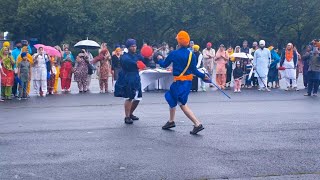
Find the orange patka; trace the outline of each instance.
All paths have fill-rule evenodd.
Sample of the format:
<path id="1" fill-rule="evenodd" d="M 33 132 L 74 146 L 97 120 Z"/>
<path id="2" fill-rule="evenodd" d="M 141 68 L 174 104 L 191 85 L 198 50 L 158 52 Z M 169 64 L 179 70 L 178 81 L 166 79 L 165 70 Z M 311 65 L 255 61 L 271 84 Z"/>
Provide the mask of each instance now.
<path id="1" fill-rule="evenodd" d="M 190 75 L 176 76 L 174 76 L 174 82 L 179 81 L 192 81 L 193 80 L 193 76 L 191 73 Z"/>

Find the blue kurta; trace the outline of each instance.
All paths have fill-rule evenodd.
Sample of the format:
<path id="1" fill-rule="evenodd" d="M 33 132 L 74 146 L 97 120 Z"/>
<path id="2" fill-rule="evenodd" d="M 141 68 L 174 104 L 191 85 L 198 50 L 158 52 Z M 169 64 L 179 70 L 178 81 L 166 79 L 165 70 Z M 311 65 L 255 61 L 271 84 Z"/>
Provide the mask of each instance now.
<path id="1" fill-rule="evenodd" d="M 165 94 L 165 97 L 170 107 L 172 108 L 176 107 L 179 102 L 180 105 L 184 105 L 186 104 L 188 100 L 188 96 L 192 85 L 192 81 L 191 80 L 189 81 L 177 81 L 172 84 L 169 91 Z M 171 52 L 165 60 L 160 60 L 159 63 L 160 66 L 165 68 L 168 67 L 172 62 L 173 66 L 173 76 L 179 76 L 183 71 L 187 65 L 190 51 L 187 48 L 183 47 L 179 49 Z M 201 78 L 202 80 L 205 76 L 206 75 L 200 72 L 199 72 L 196 66 L 197 64 L 197 60 L 195 54 L 194 55 L 193 53 L 192 58 L 190 65 L 188 69 L 184 75 L 188 75 L 193 74 Z"/>
<path id="2" fill-rule="evenodd" d="M 115 88 L 115 96 L 117 97 L 121 97 L 126 98 L 131 100 L 135 99 L 136 100 L 140 100 L 142 96 L 141 86 L 141 82 L 137 65 L 137 61 L 144 59 L 141 55 L 129 53 L 127 53 L 122 56 L 121 57 L 120 61 L 122 69 L 119 73 L 119 78 L 116 83 Z"/>

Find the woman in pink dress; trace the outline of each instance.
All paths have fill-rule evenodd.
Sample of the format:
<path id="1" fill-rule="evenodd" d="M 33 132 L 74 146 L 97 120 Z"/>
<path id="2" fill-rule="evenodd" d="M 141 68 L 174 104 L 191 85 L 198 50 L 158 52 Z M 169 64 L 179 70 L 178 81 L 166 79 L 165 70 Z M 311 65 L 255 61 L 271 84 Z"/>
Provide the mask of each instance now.
<path id="1" fill-rule="evenodd" d="M 216 68 L 216 82 L 218 86 L 222 89 L 225 89 L 226 83 L 226 71 L 227 73 L 226 65 L 228 62 L 229 56 L 227 52 L 226 53 L 225 48 L 223 44 L 221 44 L 219 49 L 216 54 L 215 58 Z"/>
<path id="2" fill-rule="evenodd" d="M 95 57 L 92 63 L 94 64 L 98 62 L 100 62 L 99 72 L 98 77 L 99 75 L 100 93 L 108 93 L 108 83 L 109 75 L 111 72 L 111 62 L 110 64 L 111 57 L 109 52 L 108 49 L 103 49 L 101 51 L 97 57 Z"/>

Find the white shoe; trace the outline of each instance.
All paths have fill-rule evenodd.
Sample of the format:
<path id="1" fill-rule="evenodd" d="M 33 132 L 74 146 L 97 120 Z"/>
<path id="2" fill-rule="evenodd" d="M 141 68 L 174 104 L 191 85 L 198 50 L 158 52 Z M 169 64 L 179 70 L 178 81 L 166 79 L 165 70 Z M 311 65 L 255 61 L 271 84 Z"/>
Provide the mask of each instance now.
<path id="1" fill-rule="evenodd" d="M 259 87 L 258 91 L 262 91 L 261 87 L 260 89 Z"/>
<path id="2" fill-rule="evenodd" d="M 289 91 L 289 87 L 288 86 L 285 90 L 285 91 Z"/>
<path id="3" fill-rule="evenodd" d="M 239 91 L 235 90 L 234 89 L 234 93 L 237 93 Z"/>
<path id="4" fill-rule="evenodd" d="M 238 90 L 239 93 L 241 93 L 241 90 Z"/>
<path id="5" fill-rule="evenodd" d="M 270 92 L 272 91 L 268 88 L 266 88 L 266 91 Z"/>
<path id="6" fill-rule="evenodd" d="M 299 91 L 299 88 L 295 87 L 295 89 L 294 87 L 295 91 Z"/>

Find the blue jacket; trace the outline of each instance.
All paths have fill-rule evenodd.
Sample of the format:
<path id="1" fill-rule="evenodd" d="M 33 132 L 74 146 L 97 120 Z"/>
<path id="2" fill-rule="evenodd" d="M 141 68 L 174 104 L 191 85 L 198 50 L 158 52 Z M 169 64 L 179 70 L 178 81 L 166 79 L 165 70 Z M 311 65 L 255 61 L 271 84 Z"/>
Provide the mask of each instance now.
<path id="1" fill-rule="evenodd" d="M 140 60 L 142 61 L 144 59 L 141 55 L 137 54 L 126 53 L 122 56 L 121 57 L 120 61 L 122 69 L 125 72 L 134 72 L 138 73 L 139 71 L 137 65 L 137 61 Z"/>
<path id="2" fill-rule="evenodd" d="M 172 62 L 173 64 L 173 76 L 179 76 L 183 71 L 187 65 L 190 51 L 186 48 L 185 47 L 181 47 L 180 49 L 173 51 L 169 54 L 165 60 L 161 60 L 158 62 L 160 66 L 164 68 L 168 67 Z M 190 65 L 188 69 L 184 75 L 188 75 L 193 74 L 203 79 L 205 76 L 206 75 L 200 72 L 199 72 L 196 66 L 197 64 L 197 60 L 195 55 L 193 52 L 192 59 Z"/>

